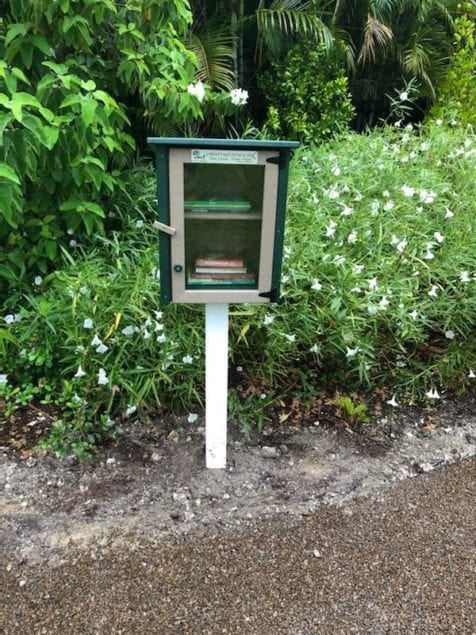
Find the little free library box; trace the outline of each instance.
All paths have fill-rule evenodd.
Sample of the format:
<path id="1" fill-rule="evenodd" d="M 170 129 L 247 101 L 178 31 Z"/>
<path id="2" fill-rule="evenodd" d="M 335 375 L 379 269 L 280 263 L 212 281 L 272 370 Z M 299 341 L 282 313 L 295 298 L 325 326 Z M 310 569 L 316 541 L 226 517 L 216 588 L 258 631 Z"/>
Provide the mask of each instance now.
<path id="1" fill-rule="evenodd" d="M 289 161 L 291 150 L 300 144 L 293 141 L 273 141 L 185 138 L 151 138 L 146 141 L 154 149 L 156 158 L 159 220 L 154 224 L 160 231 L 161 303 L 207 303 L 276 302 L 279 297 Z"/>

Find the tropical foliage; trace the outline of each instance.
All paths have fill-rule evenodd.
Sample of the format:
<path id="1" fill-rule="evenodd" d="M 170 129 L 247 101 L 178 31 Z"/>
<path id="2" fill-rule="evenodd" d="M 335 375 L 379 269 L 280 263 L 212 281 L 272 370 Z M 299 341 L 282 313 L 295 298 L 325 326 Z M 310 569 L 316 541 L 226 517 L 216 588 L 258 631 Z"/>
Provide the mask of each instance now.
<path id="1" fill-rule="evenodd" d="M 236 385 L 230 396 L 231 412 L 243 422 L 261 421 L 275 410 L 290 409 L 295 398 L 304 404 L 330 387 L 352 390 L 373 389 L 394 406 L 411 397 L 433 400 L 451 390 L 464 391 L 475 379 L 476 254 L 474 250 L 475 140 L 462 129 L 444 123 L 416 131 L 392 127 L 365 135 L 347 134 L 326 146 L 303 149 L 294 160 L 291 177 L 281 305 L 232 307 L 230 353 Z M 143 415 L 174 409 L 196 415 L 203 406 L 204 353 L 203 308 L 180 305 L 158 306 L 157 249 L 151 221 L 154 215 L 155 177 L 151 168 L 138 167 L 109 207 L 124 228 L 99 242 L 94 251 L 71 250 L 58 271 L 12 293 L 4 310 L 0 338 L 4 359 L 0 383 L 10 405 L 32 399 L 63 407 L 63 419 L 52 428 L 52 447 L 60 451 L 74 444 L 78 451 L 87 451 L 112 425 L 107 417 Z"/>
<path id="2" fill-rule="evenodd" d="M 195 70 L 195 60 L 177 36 L 187 31 L 191 17 L 185 0 L 175 0 L 164 4 L 156 0 L 134 0 L 123 5 L 106 0 L 51 3 L 47 0 L 1 2 L 0 37 L 0 242 L 0 279 L 12 283 L 34 267 L 38 273 L 47 271 L 72 232 L 85 231 L 89 236 L 101 230 L 104 217 L 104 201 L 121 183 L 117 169 L 135 147 L 124 102 L 134 99 L 134 109 L 148 116 L 151 112 L 181 122 L 200 116 L 200 103 L 186 91 Z"/>
<path id="3" fill-rule="evenodd" d="M 348 89 L 348 82 L 338 55 L 330 55 L 326 53 L 324 45 L 316 45 L 312 42 L 306 41 L 306 46 L 296 45 L 289 50 L 283 60 L 279 59 L 261 81 L 269 107 L 267 119 L 265 123 L 265 131 L 274 137 L 297 139 L 307 144 L 320 143 L 346 128 L 350 123 L 354 113 Z"/>

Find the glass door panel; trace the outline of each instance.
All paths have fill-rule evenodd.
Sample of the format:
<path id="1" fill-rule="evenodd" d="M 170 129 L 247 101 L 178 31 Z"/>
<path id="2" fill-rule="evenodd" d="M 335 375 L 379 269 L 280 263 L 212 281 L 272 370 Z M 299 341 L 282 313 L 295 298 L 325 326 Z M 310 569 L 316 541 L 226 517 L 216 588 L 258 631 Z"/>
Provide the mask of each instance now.
<path id="1" fill-rule="evenodd" d="M 185 288 L 190 289 L 236 288 L 257 289 L 259 273 L 265 169 L 264 165 L 213 165 L 184 163 L 184 236 L 186 279 Z"/>

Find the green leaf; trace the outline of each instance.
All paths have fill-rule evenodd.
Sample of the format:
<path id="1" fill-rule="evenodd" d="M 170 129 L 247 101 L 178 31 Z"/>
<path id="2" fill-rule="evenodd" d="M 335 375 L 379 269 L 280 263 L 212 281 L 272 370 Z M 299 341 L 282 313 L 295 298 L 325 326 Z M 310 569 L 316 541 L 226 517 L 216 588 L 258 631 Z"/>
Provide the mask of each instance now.
<path id="1" fill-rule="evenodd" d="M 32 41 L 37 48 L 48 57 L 51 57 L 52 54 L 50 45 L 45 37 L 41 35 L 35 35 L 32 37 Z"/>
<path id="2" fill-rule="evenodd" d="M 105 213 L 101 206 L 95 203 L 91 202 L 83 202 L 84 208 L 96 215 L 102 218 L 106 217 L 105 216 Z"/>
<path id="3" fill-rule="evenodd" d="M 23 23 L 9 24 L 7 34 L 5 37 L 5 41 L 4 43 L 5 47 L 9 46 L 9 45 L 16 37 L 20 36 L 25 36 L 29 30 L 32 26 L 32 22 L 25 22 Z"/>
<path id="4" fill-rule="evenodd" d="M 32 85 L 31 84 L 29 80 L 21 69 L 15 67 L 11 69 L 11 73 L 18 79 L 28 85 Z"/>
<path id="5" fill-rule="evenodd" d="M 82 201 L 78 199 L 67 199 L 60 204 L 59 209 L 62 211 L 68 211 L 72 210 L 76 211 L 77 209 L 83 205 L 83 201 Z"/>
<path id="6" fill-rule="evenodd" d="M 44 126 L 42 131 L 43 141 L 44 145 L 50 150 L 53 148 L 58 140 L 59 134 L 59 129 L 56 127 L 48 126 Z"/>
<path id="7" fill-rule="evenodd" d="M 24 65 L 29 70 L 32 66 L 34 47 L 32 42 L 28 41 L 23 43 L 20 49 L 20 55 Z"/>
<path id="8" fill-rule="evenodd" d="M 11 114 L 9 113 L 4 113 L 0 114 L 0 147 L 3 143 L 3 134 L 6 127 L 12 122 L 13 118 Z"/>
<path id="9" fill-rule="evenodd" d="M 20 180 L 18 176 L 11 166 L 7 165 L 6 163 L 0 162 L 0 177 L 16 184 L 20 186 Z"/>
<path id="10" fill-rule="evenodd" d="M 81 115 L 85 126 L 89 127 L 93 122 L 95 113 L 98 103 L 93 99 L 89 97 L 82 100 L 81 103 Z"/>
<path id="11" fill-rule="evenodd" d="M 41 107 L 41 105 L 37 98 L 30 94 L 25 92 L 17 92 L 12 95 L 12 101 L 13 101 L 24 106 L 29 106 L 37 108 Z"/>
<path id="12" fill-rule="evenodd" d="M 89 92 L 94 91 L 96 88 L 96 84 L 93 80 L 90 80 L 86 81 L 82 81 L 81 83 L 81 87 L 85 90 Z"/>
<path id="13" fill-rule="evenodd" d="M 16 282 L 16 277 L 12 269 L 6 265 L 0 264 L 0 277 L 2 277 L 10 281 L 11 282 Z"/>

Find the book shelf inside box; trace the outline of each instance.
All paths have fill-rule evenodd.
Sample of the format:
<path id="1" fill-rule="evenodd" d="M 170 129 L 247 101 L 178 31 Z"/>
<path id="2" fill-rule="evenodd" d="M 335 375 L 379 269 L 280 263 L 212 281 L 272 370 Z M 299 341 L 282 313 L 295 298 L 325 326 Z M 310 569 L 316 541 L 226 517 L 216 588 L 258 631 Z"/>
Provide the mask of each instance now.
<path id="1" fill-rule="evenodd" d="M 209 222 L 209 216 L 206 212 L 206 219 L 200 219 L 195 216 L 189 218 L 186 214 L 185 221 L 185 260 L 187 275 L 187 288 L 203 287 L 218 288 L 222 287 L 227 288 L 235 286 L 239 288 L 257 288 L 259 272 L 261 227 L 261 216 L 255 219 L 237 219 L 230 225 L 228 216 Z M 208 259 L 214 257 L 232 260 L 242 260 L 245 272 L 253 275 L 253 279 L 233 279 L 234 274 L 231 270 L 228 279 L 221 279 L 207 280 L 207 273 L 200 273 L 200 279 L 191 280 L 192 275 L 196 275 L 196 261 L 202 259 Z M 223 275 L 214 273 L 212 265 L 209 272 L 214 276 Z"/>
<path id="2" fill-rule="evenodd" d="M 241 220 L 261 220 L 262 216 L 261 213 L 255 212 L 236 212 L 185 212 L 185 219 L 206 220 L 230 220 L 234 221 Z"/>

